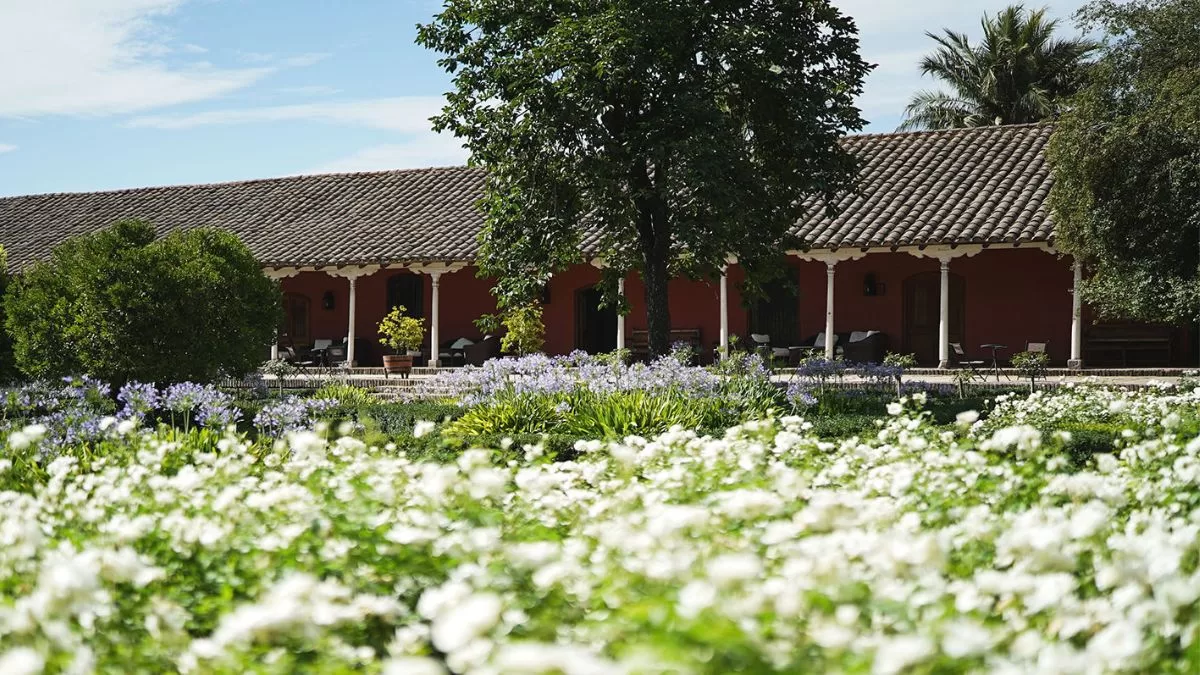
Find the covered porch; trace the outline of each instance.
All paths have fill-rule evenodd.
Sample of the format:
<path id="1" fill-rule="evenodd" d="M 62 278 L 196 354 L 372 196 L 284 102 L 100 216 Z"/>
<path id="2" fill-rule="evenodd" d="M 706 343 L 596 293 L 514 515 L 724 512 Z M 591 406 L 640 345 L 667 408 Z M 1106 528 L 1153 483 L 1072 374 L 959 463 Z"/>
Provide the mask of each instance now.
<path id="1" fill-rule="evenodd" d="M 875 362 L 888 352 L 913 353 L 924 368 L 952 368 L 961 360 L 996 360 L 1002 367 L 1012 355 L 1034 344 L 1043 345 L 1053 367 L 1079 369 L 1093 356 L 1097 366 L 1122 369 L 1192 365 L 1187 331 L 1166 329 L 1164 344 L 1126 329 L 1127 340 L 1150 348 L 1130 351 L 1120 362 L 1106 358 L 1113 344 L 1089 344 L 1089 336 L 1100 335 L 1075 292 L 1083 269 L 1042 242 L 1023 245 L 975 245 L 825 250 L 789 253 L 787 281 L 769 287 L 765 296 L 745 302 L 738 290 L 743 271 L 733 259 L 720 279 L 710 282 L 676 279 L 671 282 L 672 334 L 694 342 L 705 359 L 725 348 L 764 348 L 779 356 L 781 366 L 811 354 Z M 383 265 L 269 268 L 266 274 L 281 280 L 287 317 L 272 356 L 321 344 L 345 344 L 344 361 L 355 366 L 379 366 L 385 350 L 378 342 L 376 324 L 393 306 L 404 305 L 411 315 L 426 319 L 426 339 L 418 366 L 452 366 L 464 363 L 462 343 L 477 343 L 484 337 L 473 321 L 496 310 L 490 280 L 478 278 L 476 269 L 463 261 L 426 262 Z M 633 273 L 620 282 L 632 311 L 625 317 L 601 306 L 597 289 L 602 270 L 594 264 L 576 266 L 552 278 L 543 296 L 547 354 L 564 354 L 577 349 L 595 353 L 644 346 L 646 324 L 642 281 Z"/>

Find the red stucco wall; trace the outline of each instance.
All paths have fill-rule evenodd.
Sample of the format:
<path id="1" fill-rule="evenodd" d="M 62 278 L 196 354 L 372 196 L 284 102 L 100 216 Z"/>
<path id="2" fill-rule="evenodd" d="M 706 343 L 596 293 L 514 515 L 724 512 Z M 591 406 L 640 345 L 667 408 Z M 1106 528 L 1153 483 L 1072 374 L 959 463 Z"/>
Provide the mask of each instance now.
<path id="1" fill-rule="evenodd" d="M 950 270 L 965 281 L 965 347 L 969 354 L 983 354 L 978 345 L 992 341 L 1009 345 L 1007 356 L 1023 348 L 1027 341 L 1047 341 L 1053 363 L 1064 364 L 1069 354 L 1072 274 L 1069 261 L 1037 249 L 989 248 L 975 256 L 951 259 Z M 903 338 L 904 280 L 917 273 L 938 271 L 938 260 L 901 253 L 873 253 L 855 261 L 840 262 L 836 268 L 835 297 L 835 331 L 881 330 L 888 334 L 892 350 L 900 350 Z M 490 281 L 476 277 L 474 267 L 441 276 L 441 340 L 480 336 L 472 321 L 495 310 Z M 576 348 L 576 291 L 589 288 L 599 281 L 600 271 L 589 265 L 580 265 L 554 276 L 550 283 L 550 301 L 545 308 L 546 352 L 564 354 Z M 319 272 L 307 272 L 283 281 L 283 290 L 305 294 L 312 299 L 312 337 L 339 340 L 346 335 L 348 281 Z M 715 345 L 719 334 L 718 282 L 677 279 L 670 283 L 672 325 L 677 328 L 699 328 L 704 346 Z M 376 325 L 386 310 L 386 279 L 393 274 L 410 274 L 404 270 L 386 270 L 358 280 L 357 333 L 371 345 L 359 363 L 376 363 L 382 353 L 376 341 Z M 805 337 L 824 330 L 826 269 L 824 263 L 793 259 L 799 284 L 798 334 Z M 729 323 L 731 333 L 744 337 L 748 331 L 748 315 L 738 292 L 742 271 L 736 265 L 729 270 Z M 625 281 L 631 311 L 626 322 L 626 332 L 645 328 L 644 286 L 635 274 Z M 887 289 L 882 295 L 864 296 L 864 279 L 869 272 Z M 1193 363 L 1185 338 L 1176 346 L 1177 363 Z M 424 275 L 426 316 L 432 311 L 430 278 Z M 323 309 L 320 298 L 327 291 L 335 293 L 334 309 Z"/>
<path id="2" fill-rule="evenodd" d="M 1048 350 L 1053 362 L 1065 362 L 1069 354 L 1070 338 L 1072 273 L 1069 261 L 1037 249 L 992 248 L 971 257 L 954 258 L 950 262 L 950 272 L 963 278 L 965 288 L 963 348 L 971 356 L 984 354 L 979 345 L 992 342 L 1010 346 L 1005 356 L 1023 350 L 1028 341 L 1048 341 Z M 854 261 L 841 262 L 835 267 L 835 331 L 881 330 L 888 335 L 890 348 L 898 352 L 903 345 L 904 317 L 904 281 L 913 275 L 940 270 L 938 259 L 919 258 L 906 253 L 874 253 Z M 824 330 L 826 265 L 817 262 L 801 262 L 801 334 L 807 335 Z M 864 280 L 869 272 L 886 288 L 884 295 L 864 296 Z"/>

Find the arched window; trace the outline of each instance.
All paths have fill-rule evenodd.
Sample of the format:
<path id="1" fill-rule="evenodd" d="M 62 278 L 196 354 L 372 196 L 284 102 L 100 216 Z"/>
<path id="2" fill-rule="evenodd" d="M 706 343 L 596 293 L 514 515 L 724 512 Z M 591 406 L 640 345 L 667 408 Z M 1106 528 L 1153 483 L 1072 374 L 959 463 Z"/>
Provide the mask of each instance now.
<path id="1" fill-rule="evenodd" d="M 285 315 L 283 331 L 291 340 L 292 344 L 306 346 L 311 344 L 311 301 L 306 295 L 295 293 L 285 293 L 284 300 Z"/>

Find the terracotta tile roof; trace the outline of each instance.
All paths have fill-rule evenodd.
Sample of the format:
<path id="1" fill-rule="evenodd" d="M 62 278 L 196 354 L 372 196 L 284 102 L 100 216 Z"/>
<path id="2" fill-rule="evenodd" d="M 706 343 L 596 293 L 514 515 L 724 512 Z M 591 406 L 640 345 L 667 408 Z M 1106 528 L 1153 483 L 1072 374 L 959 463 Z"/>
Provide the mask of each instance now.
<path id="1" fill-rule="evenodd" d="M 1050 125 L 1014 125 L 943 131 L 849 136 L 844 143 L 862 162 L 859 190 L 838 202 L 838 214 L 830 219 L 816 202 L 811 200 L 809 214 L 799 222 L 795 232 L 816 249 L 1045 242 L 1053 239 L 1053 224 L 1046 201 L 1053 180 L 1044 153 L 1053 129 Z"/>
<path id="2" fill-rule="evenodd" d="M 8 252 L 10 269 L 23 269 L 35 260 L 48 258 L 51 249 L 66 238 L 100 229 L 124 218 L 140 218 L 155 224 L 159 230 L 215 226 L 235 231 L 265 266 L 335 265 L 434 260 L 471 260 L 476 252 L 476 235 L 482 224 L 482 214 L 473 206 L 482 190 L 482 173 L 470 168 L 456 167 L 395 171 L 305 176 L 219 184 L 146 188 L 106 192 L 38 195 L 0 199 L 0 242 Z"/>
<path id="3" fill-rule="evenodd" d="M 101 229 L 120 219 L 138 217 L 152 222 L 161 230 L 215 226 L 235 231 L 266 266 L 315 266 L 439 260 L 466 261 L 474 259 L 482 217 L 474 204 L 480 194 L 483 175 L 478 169 L 455 167 L 293 177 L 220 184 L 145 188 L 105 192 L 34 195 L 0 199 L 0 242 L 8 252 L 10 269 L 18 270 L 49 256 L 50 249 L 68 237 Z M 816 204 L 795 230 L 816 248 L 920 246 L 938 244 L 1049 242 L 1053 226 L 1044 202 L 1052 181 L 1043 154 L 1052 129 L 1044 124 L 948 131 L 852 136 L 844 143 L 864 161 L 860 190 L 840 201 L 841 214 L 829 219 Z"/>

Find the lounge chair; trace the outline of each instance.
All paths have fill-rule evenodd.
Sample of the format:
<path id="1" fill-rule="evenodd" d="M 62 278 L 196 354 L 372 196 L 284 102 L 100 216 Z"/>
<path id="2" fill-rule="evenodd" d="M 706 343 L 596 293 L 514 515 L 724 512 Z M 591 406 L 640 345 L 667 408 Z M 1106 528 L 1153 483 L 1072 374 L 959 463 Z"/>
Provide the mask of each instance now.
<path id="1" fill-rule="evenodd" d="M 480 366 L 486 361 L 490 359 L 499 357 L 501 353 L 500 338 L 496 336 L 484 336 L 483 339 L 470 345 L 464 346 L 463 351 L 466 363 L 470 365 Z"/>
<path id="2" fill-rule="evenodd" d="M 856 363 L 881 363 L 886 355 L 888 343 L 887 335 L 880 331 L 870 330 L 866 331 L 852 331 L 843 345 L 843 357 L 846 361 Z"/>

